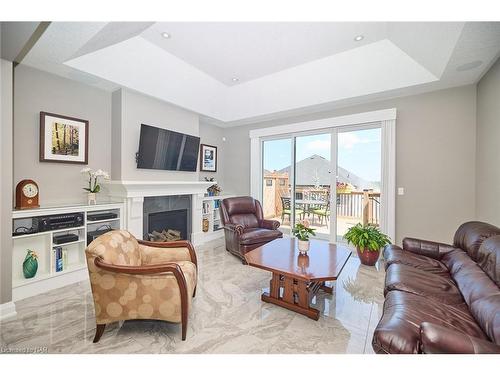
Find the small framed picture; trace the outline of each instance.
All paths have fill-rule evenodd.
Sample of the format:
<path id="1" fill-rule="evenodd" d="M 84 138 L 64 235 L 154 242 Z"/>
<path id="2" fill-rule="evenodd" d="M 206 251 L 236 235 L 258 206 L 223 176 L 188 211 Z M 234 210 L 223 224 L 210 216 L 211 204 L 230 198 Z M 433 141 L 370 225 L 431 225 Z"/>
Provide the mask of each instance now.
<path id="1" fill-rule="evenodd" d="M 201 144 L 200 147 L 201 148 L 200 155 L 201 153 L 200 162 L 200 171 L 215 172 L 217 171 L 217 148 L 218 147 L 204 144 Z"/>
<path id="2" fill-rule="evenodd" d="M 80 164 L 88 164 L 88 149 L 89 121 L 71 117 L 45 112 L 40 112 L 40 162 L 47 162 L 71 163 Z"/>

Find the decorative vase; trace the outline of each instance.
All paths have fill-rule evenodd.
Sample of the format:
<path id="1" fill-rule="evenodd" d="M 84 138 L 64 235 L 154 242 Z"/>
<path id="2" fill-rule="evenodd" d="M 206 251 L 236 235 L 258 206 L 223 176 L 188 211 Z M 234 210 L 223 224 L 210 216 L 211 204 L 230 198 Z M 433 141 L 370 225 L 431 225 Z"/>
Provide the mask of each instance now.
<path id="1" fill-rule="evenodd" d="M 298 240 L 298 245 L 299 253 L 304 254 L 306 254 L 309 250 L 310 246 L 310 242 L 308 240 L 304 241 L 302 240 Z"/>
<path id="2" fill-rule="evenodd" d="M 357 247 L 357 253 L 360 260 L 363 265 L 372 266 L 374 266 L 378 260 L 380 254 L 380 250 L 374 251 L 372 251 L 366 248 L 362 251 L 361 252 L 359 247 Z"/>
<path id="3" fill-rule="evenodd" d="M 34 251 L 30 250 L 28 250 L 24 261 L 23 262 L 23 274 L 26 279 L 32 278 L 36 275 L 38 268 L 38 264 L 37 255 Z"/>
<path id="4" fill-rule="evenodd" d="M 206 218 L 204 218 L 202 222 L 202 228 L 203 232 L 208 232 L 209 228 L 209 220 Z"/>
<path id="5" fill-rule="evenodd" d="M 88 201 L 88 205 L 96 205 L 96 193 L 88 193 L 87 195 Z"/>

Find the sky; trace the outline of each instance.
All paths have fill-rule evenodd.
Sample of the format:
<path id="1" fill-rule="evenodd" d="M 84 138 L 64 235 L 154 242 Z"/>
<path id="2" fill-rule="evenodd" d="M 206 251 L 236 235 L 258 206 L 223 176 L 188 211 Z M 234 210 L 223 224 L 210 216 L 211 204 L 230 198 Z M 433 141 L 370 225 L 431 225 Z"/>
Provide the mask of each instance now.
<path id="1" fill-rule="evenodd" d="M 373 129 L 361 130 L 339 133 L 338 137 L 338 165 L 368 181 L 380 181 L 381 167 L 381 128 Z M 285 168 L 291 164 L 291 139 L 282 139 L 278 140 L 264 141 L 264 168 L 271 171 Z M 330 160 L 331 144 L 330 140 L 331 134 L 323 134 L 307 136 L 302 136 L 297 138 L 296 152 L 296 159 L 299 161 L 316 154 Z"/>

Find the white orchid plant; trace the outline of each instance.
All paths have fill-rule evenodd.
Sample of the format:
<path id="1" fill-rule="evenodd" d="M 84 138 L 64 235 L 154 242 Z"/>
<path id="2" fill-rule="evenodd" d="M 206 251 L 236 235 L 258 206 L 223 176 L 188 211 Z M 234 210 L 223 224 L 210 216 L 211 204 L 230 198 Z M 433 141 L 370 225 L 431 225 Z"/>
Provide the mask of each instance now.
<path id="1" fill-rule="evenodd" d="M 108 180 L 110 179 L 109 173 L 100 169 L 94 171 L 90 168 L 82 168 L 81 173 L 85 175 L 88 175 L 88 187 L 82 188 L 85 190 L 89 192 L 90 193 L 96 193 L 100 192 L 101 188 L 101 187 L 98 182 L 98 179 L 101 178 Z"/>

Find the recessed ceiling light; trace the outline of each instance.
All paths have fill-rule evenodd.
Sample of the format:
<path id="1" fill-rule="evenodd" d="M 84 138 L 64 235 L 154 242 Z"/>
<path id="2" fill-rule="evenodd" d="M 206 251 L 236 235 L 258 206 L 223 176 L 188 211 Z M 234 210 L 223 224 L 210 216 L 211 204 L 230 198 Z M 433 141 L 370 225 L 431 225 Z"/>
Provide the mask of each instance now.
<path id="1" fill-rule="evenodd" d="M 163 38 L 168 39 L 172 36 L 170 34 L 166 32 L 162 32 L 161 35 Z"/>
<path id="2" fill-rule="evenodd" d="M 354 39 L 354 41 L 358 41 L 356 42 L 363 40 L 364 38 L 364 36 L 362 35 L 357 35 Z"/>
<path id="3" fill-rule="evenodd" d="M 456 70 L 460 72 L 470 70 L 478 67 L 482 65 L 484 63 L 480 60 L 476 60 L 471 62 L 463 64 L 457 67 Z"/>
<path id="4" fill-rule="evenodd" d="M 238 82 L 239 80 L 239 78 L 235 77 L 233 77 L 232 80 L 234 82 Z"/>

